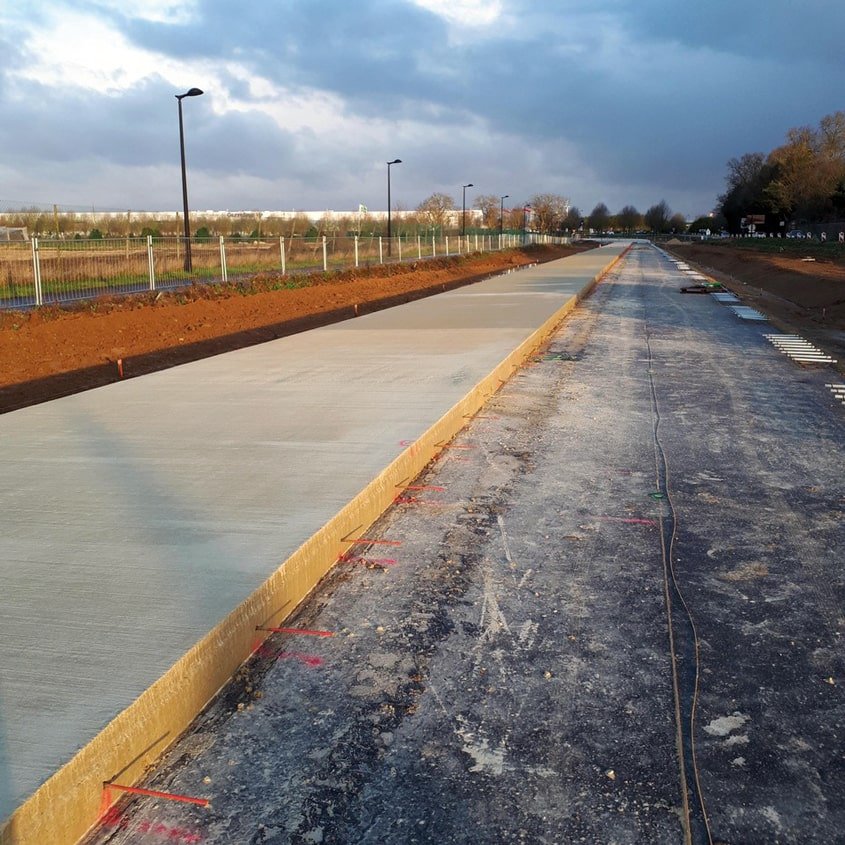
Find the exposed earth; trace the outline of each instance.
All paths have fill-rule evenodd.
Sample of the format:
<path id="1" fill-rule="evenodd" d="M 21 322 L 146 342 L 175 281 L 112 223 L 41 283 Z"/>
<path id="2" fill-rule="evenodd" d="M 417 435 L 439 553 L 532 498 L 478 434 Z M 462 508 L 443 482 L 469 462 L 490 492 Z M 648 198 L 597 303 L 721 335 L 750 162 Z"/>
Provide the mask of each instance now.
<path id="1" fill-rule="evenodd" d="M 245 283 L 225 285 L 199 285 L 173 292 L 104 298 L 81 302 L 70 308 L 53 307 L 26 312 L 0 312 L 0 413 L 139 375 L 300 332 L 465 285 L 515 267 L 558 259 L 596 246 L 591 241 L 575 246 L 535 245 L 520 249 L 326 274 L 284 276 L 279 273 L 262 273 Z"/>
<path id="2" fill-rule="evenodd" d="M 801 334 L 836 357 L 841 372 L 845 372 L 845 268 L 842 261 L 785 254 L 764 254 L 746 249 L 702 243 L 698 244 L 672 244 L 668 248 L 671 252 L 696 266 L 735 292 L 747 303 L 767 314 L 775 325 L 789 332 Z"/>
<path id="3" fill-rule="evenodd" d="M 128 378 L 338 321 L 473 282 L 511 267 L 557 259 L 594 246 L 589 242 L 578 246 L 535 246 L 503 252 L 296 278 L 263 273 L 247 284 L 197 286 L 174 292 L 87 301 L 70 308 L 48 308 L 37 311 L 0 313 L 0 413 L 117 381 L 121 377 Z M 768 314 L 780 328 L 803 335 L 839 358 L 839 370 L 845 371 L 845 268 L 841 263 L 757 252 L 707 244 L 673 244 L 669 249 L 738 293 L 744 300 Z"/>

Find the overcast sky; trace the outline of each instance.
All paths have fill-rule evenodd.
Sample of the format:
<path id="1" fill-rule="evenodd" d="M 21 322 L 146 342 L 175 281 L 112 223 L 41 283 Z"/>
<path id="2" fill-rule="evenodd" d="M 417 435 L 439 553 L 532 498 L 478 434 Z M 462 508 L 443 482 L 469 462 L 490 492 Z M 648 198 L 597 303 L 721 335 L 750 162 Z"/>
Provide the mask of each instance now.
<path id="1" fill-rule="evenodd" d="M 176 94 L 196 85 L 206 94 L 184 101 L 191 208 L 198 209 L 349 209 L 386 207 L 386 160 L 403 159 L 392 171 L 393 205 L 411 209 L 434 191 L 444 191 L 460 202 L 461 184 L 474 183 L 468 194 L 509 194 L 514 206 L 540 191 L 564 194 L 585 213 L 602 201 L 613 211 L 630 202 L 642 211 L 664 197 L 672 209 L 693 217 L 713 209 L 729 157 L 778 146 L 791 126 L 811 124 L 842 106 L 845 5 L 841 0 L 770 0 L 764 4 L 723 0 L 312 0 L 0 0 L 0 208 L 37 204 L 140 210 L 178 209 L 181 205 Z"/>

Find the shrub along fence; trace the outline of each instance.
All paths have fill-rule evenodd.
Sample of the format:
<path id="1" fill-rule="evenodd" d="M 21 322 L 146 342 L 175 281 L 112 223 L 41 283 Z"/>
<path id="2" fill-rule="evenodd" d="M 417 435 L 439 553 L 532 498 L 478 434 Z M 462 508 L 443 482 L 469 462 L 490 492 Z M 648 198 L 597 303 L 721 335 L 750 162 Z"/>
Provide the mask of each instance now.
<path id="1" fill-rule="evenodd" d="M 133 238 L 88 240 L 32 239 L 28 242 L 0 243 L 0 308 L 21 309 L 102 296 L 172 289 L 192 284 L 234 281 L 261 272 L 278 272 L 285 275 L 345 269 L 511 248 L 530 242 L 567 243 L 569 239 L 539 235 L 489 234 L 451 236 L 437 235 L 388 238 L 372 236 L 337 237 L 328 235 L 315 238 L 302 237 L 253 240 L 227 238 L 191 239 L 187 256 L 185 238 Z"/>

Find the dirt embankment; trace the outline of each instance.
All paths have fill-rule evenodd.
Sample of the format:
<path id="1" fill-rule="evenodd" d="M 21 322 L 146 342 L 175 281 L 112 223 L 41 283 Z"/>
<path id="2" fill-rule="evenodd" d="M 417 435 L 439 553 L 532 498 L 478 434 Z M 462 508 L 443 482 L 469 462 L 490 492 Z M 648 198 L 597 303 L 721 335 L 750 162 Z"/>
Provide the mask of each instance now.
<path id="1" fill-rule="evenodd" d="M 309 277 L 285 277 L 278 274 L 261 274 L 247 284 L 196 286 L 182 291 L 84 302 L 71 309 L 48 308 L 26 313 L 12 312 L 0 313 L 0 413 L 113 382 L 121 377 L 128 378 L 310 329 L 409 301 L 480 280 L 508 268 L 564 257 L 591 247 L 584 245 L 576 247 L 537 246 L 497 253 L 441 259 Z"/>
<path id="2" fill-rule="evenodd" d="M 773 323 L 782 329 L 802 335 L 833 354 L 841 364 L 845 359 L 845 266 L 841 262 L 774 254 L 765 254 L 735 247 L 704 244 L 688 244 L 668 247 L 670 251 L 701 269 L 736 292 L 745 301 L 767 314 Z"/>

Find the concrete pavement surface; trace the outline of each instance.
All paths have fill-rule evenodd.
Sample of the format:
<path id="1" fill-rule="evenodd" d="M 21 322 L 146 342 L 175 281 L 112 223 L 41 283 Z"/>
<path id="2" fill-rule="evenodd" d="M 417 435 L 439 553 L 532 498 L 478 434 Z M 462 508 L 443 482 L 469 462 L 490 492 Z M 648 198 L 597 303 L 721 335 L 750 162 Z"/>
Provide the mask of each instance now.
<path id="1" fill-rule="evenodd" d="M 764 337 L 770 325 L 742 320 L 709 296 L 681 296 L 682 276 L 665 257 L 645 246 L 637 247 L 558 332 L 547 351 L 514 377 L 369 534 L 398 545 L 374 545 L 328 577 L 291 625 L 335 636 L 274 634 L 149 778 L 149 787 L 212 799 L 209 809 L 138 797 L 106 817 L 91 843 L 183 842 L 234 843 L 712 843 L 840 843 L 845 829 L 843 540 L 845 413 L 825 385 L 832 371 L 822 366 L 801 367 L 775 351 Z"/>
<path id="2" fill-rule="evenodd" d="M 0 820 L 16 807 L 270 575 L 293 552 L 401 452 L 400 440 L 413 441 L 624 248 L 615 245 L 346 322 L 0 416 L 4 485 L 0 561 Z"/>

